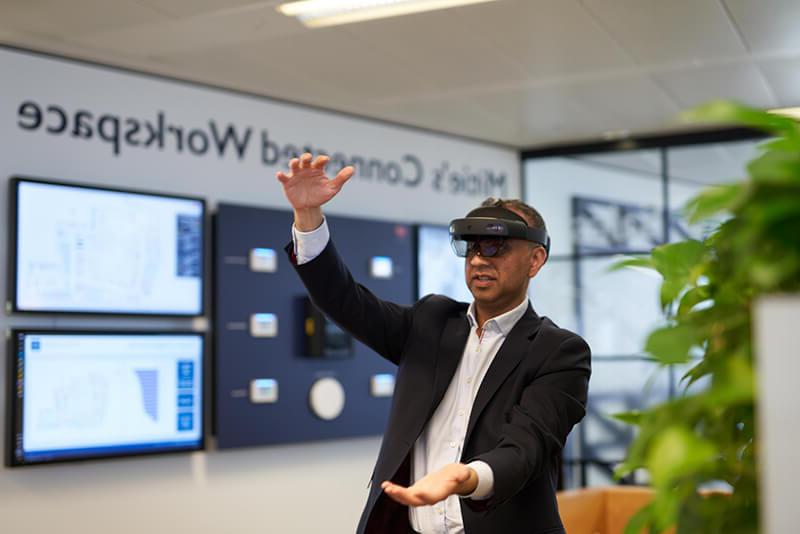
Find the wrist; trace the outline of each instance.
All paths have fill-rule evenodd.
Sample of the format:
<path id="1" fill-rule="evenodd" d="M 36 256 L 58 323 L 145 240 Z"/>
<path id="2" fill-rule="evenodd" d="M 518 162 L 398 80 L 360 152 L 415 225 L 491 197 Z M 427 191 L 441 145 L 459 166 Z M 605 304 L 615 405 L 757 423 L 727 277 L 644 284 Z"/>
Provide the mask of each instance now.
<path id="1" fill-rule="evenodd" d="M 309 232 L 319 228 L 323 221 L 323 217 L 321 208 L 317 207 L 315 208 L 303 208 L 294 210 L 294 224 L 296 229 L 301 232 Z"/>

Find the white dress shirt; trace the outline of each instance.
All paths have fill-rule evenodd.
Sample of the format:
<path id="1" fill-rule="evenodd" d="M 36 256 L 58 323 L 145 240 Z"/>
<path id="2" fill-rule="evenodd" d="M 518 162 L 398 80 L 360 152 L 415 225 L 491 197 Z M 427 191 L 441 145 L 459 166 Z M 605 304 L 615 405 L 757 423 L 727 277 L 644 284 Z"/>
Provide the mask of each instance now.
<path id="1" fill-rule="evenodd" d="M 414 445 L 412 458 L 411 475 L 412 483 L 448 464 L 460 461 L 468 424 L 473 403 L 481 383 L 490 365 L 511 329 L 527 310 L 528 302 L 527 298 L 512 310 L 486 321 L 479 336 L 473 301 L 467 313 L 471 328 L 461 360 L 444 396 Z M 423 534 L 463 534 L 464 530 L 459 497 L 454 495 L 432 506 L 409 507 L 409 518 L 413 529 Z M 323 251 L 330 238 L 327 222 L 323 220 L 322 226 L 309 232 L 302 232 L 292 227 L 293 239 L 297 263 L 302 264 L 314 259 Z M 488 498 L 492 495 L 494 480 L 492 469 L 486 462 L 474 461 L 467 465 L 477 473 L 478 483 L 474 492 L 466 497 L 479 500 Z"/>

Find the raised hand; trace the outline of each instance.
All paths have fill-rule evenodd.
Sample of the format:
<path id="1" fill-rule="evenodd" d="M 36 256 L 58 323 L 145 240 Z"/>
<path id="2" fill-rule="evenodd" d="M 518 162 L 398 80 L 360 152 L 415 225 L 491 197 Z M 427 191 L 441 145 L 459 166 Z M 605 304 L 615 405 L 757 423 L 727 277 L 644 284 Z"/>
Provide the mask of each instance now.
<path id="1" fill-rule="evenodd" d="M 349 166 L 342 169 L 332 180 L 325 175 L 325 167 L 331 159 L 326 156 L 318 156 L 312 163 L 312 154 L 304 153 L 301 157 L 292 159 L 289 165 L 290 173 L 278 172 L 276 176 L 283 186 L 284 192 L 289 202 L 295 210 L 302 210 L 319 208 L 335 196 L 352 176 L 354 172 L 353 167 Z"/>
<path id="2" fill-rule="evenodd" d="M 397 485 L 389 481 L 383 482 L 381 486 L 384 492 L 395 501 L 408 506 L 417 506 L 432 505 L 441 501 L 454 494 L 463 495 L 470 495 L 477 486 L 478 480 L 476 472 L 472 468 L 460 463 L 452 463 L 437 471 L 427 475 L 408 488 Z"/>

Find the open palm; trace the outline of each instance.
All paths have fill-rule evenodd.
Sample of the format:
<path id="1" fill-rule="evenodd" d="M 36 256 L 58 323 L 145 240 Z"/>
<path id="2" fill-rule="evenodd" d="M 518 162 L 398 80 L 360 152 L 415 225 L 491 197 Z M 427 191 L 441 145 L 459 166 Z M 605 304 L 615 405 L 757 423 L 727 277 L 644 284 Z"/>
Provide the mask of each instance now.
<path id="1" fill-rule="evenodd" d="M 322 206 L 337 194 L 345 183 L 353 176 L 354 169 L 348 166 L 339 171 L 333 179 L 329 179 L 325 173 L 325 167 L 331 159 L 326 156 L 319 156 L 312 162 L 312 154 L 306 153 L 299 158 L 292 159 L 290 163 L 290 173 L 278 172 L 276 177 L 282 183 L 285 195 L 294 209 L 316 208 Z"/>
<path id="2" fill-rule="evenodd" d="M 474 473 L 468 466 L 458 463 L 451 463 L 438 470 L 425 476 L 408 488 L 386 481 L 382 482 L 382 489 L 391 499 L 408 506 L 422 506 L 435 504 L 454 494 L 468 494 L 474 490 L 477 479 Z"/>

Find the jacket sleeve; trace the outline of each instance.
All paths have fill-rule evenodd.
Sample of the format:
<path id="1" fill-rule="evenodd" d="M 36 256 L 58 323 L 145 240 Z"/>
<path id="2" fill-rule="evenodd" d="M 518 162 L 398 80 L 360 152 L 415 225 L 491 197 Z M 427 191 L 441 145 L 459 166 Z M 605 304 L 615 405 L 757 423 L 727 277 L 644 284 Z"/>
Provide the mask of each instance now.
<path id="1" fill-rule="evenodd" d="M 466 504 L 476 511 L 489 510 L 506 501 L 525 487 L 528 482 L 543 474 L 554 455 L 563 448 L 569 432 L 585 415 L 590 368 L 590 349 L 581 337 L 573 334 L 559 344 L 547 360 L 542 369 L 524 390 L 518 403 L 513 407 L 504 424 L 497 445 L 492 449 L 471 459 L 484 461 L 492 468 L 494 475 L 493 496 L 484 501 L 467 500 Z"/>
<path id="2" fill-rule="evenodd" d="M 291 262 L 301 279 L 315 305 L 341 327 L 380 355 L 398 365 L 411 325 L 414 308 L 423 301 L 419 301 L 414 307 L 403 306 L 380 299 L 366 288 L 356 282 L 336 251 L 331 239 L 321 254 L 309 262 L 298 265 L 295 260 L 292 242 L 286 248 Z"/>

